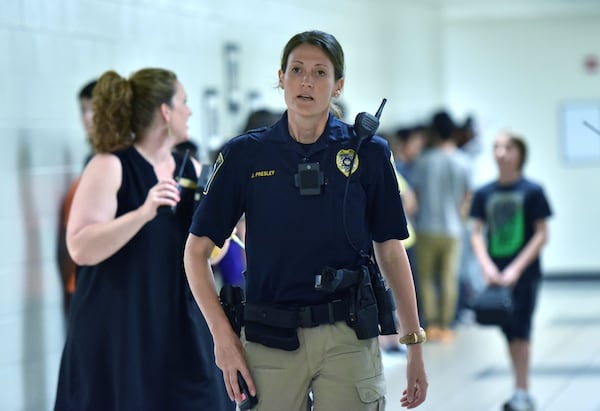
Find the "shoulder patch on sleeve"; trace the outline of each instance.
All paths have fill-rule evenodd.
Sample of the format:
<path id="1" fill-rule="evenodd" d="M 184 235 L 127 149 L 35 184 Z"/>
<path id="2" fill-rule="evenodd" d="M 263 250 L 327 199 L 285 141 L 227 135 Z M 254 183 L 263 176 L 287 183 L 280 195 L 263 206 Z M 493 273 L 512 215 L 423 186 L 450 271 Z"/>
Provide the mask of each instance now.
<path id="1" fill-rule="evenodd" d="M 211 185 L 217 173 L 224 162 L 224 157 L 222 153 L 223 152 L 220 152 L 213 166 L 213 169 L 208 181 L 204 188 L 203 195 L 209 194 L 208 193 Z"/>

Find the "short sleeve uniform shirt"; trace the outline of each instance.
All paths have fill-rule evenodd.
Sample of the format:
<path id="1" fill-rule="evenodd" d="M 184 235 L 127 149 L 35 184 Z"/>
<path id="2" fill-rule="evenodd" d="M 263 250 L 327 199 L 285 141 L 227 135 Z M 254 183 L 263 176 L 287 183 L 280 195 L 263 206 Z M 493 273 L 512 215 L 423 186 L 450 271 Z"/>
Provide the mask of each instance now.
<path id="1" fill-rule="evenodd" d="M 359 255 L 350 242 L 358 249 L 369 250 L 373 241 L 381 242 L 391 239 L 405 239 L 408 234 L 390 150 L 385 140 L 377 136 L 363 142 L 351 171 L 350 166 L 356 142 L 352 137 L 352 128 L 331 115 L 323 133 L 313 145 L 298 144 L 288 133 L 287 112 L 273 127 L 254 130 L 233 139 L 227 143 L 215 162 L 212 175 L 194 216 L 190 232 L 197 236 L 207 236 L 218 245 L 222 245 L 244 212 L 246 223 L 246 297 L 248 303 L 291 305 L 306 305 L 327 301 L 327 295 L 314 289 L 315 276 L 325 267 L 350 268 L 360 265 Z M 318 164 L 323 176 L 323 184 L 319 195 L 301 195 L 295 176 L 299 171 L 299 164 Z M 351 172 L 346 196 L 347 176 Z"/>

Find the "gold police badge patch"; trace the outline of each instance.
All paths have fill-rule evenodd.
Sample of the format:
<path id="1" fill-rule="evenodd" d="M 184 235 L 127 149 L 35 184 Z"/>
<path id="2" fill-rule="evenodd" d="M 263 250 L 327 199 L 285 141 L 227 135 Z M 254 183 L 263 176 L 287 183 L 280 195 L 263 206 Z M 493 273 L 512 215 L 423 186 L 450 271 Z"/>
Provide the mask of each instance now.
<path id="1" fill-rule="evenodd" d="M 336 164 L 338 169 L 347 177 L 348 177 L 350 173 L 350 168 L 352 164 L 351 173 L 353 173 L 358 169 L 359 163 L 359 158 L 357 154 L 353 164 L 352 163 L 353 159 L 355 156 L 355 151 L 352 149 L 341 149 L 336 155 Z"/>

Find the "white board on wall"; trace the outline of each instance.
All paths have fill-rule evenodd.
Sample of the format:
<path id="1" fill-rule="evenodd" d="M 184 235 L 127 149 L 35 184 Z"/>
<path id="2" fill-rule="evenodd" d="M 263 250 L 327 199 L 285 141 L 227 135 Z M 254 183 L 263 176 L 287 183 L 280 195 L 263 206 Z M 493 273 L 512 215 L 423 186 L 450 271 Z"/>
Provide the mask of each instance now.
<path id="1" fill-rule="evenodd" d="M 596 164 L 600 165 L 600 100 L 580 100 L 565 102 L 561 107 L 560 113 L 563 154 L 563 158 L 567 164 L 576 165 L 587 165 Z"/>

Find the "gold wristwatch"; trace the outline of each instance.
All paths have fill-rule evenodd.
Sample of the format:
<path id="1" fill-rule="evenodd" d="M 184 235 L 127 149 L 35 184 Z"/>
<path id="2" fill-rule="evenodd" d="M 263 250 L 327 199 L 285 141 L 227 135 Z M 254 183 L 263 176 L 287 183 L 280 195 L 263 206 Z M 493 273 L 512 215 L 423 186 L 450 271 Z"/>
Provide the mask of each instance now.
<path id="1" fill-rule="evenodd" d="M 423 343 L 426 342 L 427 338 L 426 333 L 424 329 L 420 327 L 418 332 L 411 332 L 403 336 L 398 340 L 402 344 L 410 345 Z"/>

